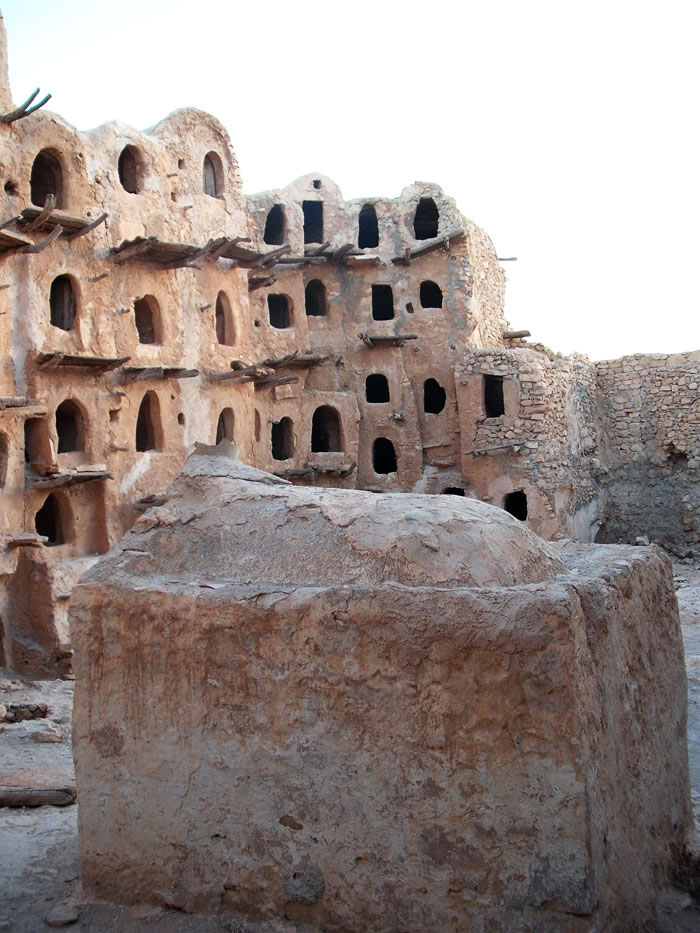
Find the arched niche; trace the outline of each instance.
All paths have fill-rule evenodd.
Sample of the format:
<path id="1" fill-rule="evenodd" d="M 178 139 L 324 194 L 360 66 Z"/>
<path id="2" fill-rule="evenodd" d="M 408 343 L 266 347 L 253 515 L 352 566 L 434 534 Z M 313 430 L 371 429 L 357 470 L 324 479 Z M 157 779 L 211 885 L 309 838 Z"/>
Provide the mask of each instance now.
<path id="1" fill-rule="evenodd" d="M 48 195 L 53 195 L 55 199 L 55 206 L 60 209 L 64 208 L 64 190 L 63 167 L 56 153 L 49 149 L 43 149 L 35 158 L 32 167 L 30 179 L 30 198 L 33 205 L 44 207 Z"/>
<path id="2" fill-rule="evenodd" d="M 324 405 L 316 409 L 313 414 L 312 423 L 311 448 L 312 452 L 337 452 L 343 450 L 343 443 L 341 421 L 338 411 L 334 407 Z"/>
<path id="3" fill-rule="evenodd" d="M 81 408 L 73 399 L 66 399 L 56 408 L 55 417 L 55 425 L 58 444 L 57 453 L 65 453 L 85 450 L 86 440 L 85 419 Z"/>
<path id="4" fill-rule="evenodd" d="M 434 238 L 438 236 L 439 219 L 439 211 L 434 199 L 430 197 L 420 199 L 415 211 L 414 220 L 414 231 L 415 239 L 422 240 Z"/>
<path id="5" fill-rule="evenodd" d="M 203 190 L 206 195 L 216 198 L 222 197 L 224 189 L 224 177 L 223 164 L 219 155 L 215 151 L 210 151 L 205 156 L 203 160 Z"/>
<path id="6" fill-rule="evenodd" d="M 281 204 L 275 204 L 268 212 L 265 225 L 263 239 L 266 244 L 271 245 L 279 246 L 283 244 L 286 231 L 286 218 L 284 209 Z"/>
<path id="7" fill-rule="evenodd" d="M 142 452 L 161 449 L 163 441 L 159 399 L 156 393 L 151 390 L 144 395 L 139 408 L 137 419 L 135 437 L 136 450 Z"/>

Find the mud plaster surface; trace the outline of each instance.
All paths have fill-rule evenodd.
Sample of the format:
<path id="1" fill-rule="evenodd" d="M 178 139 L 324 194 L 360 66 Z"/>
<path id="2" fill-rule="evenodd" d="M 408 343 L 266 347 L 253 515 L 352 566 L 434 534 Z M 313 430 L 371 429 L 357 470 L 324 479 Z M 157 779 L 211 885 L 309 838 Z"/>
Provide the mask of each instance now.
<path id="1" fill-rule="evenodd" d="M 80 917 L 70 929 L 92 932 L 139 933 L 146 930 L 200 933 L 223 931 L 234 933 L 304 930 L 293 925 L 270 927 L 239 923 L 229 918 L 193 915 L 151 907 L 130 908 L 87 902 L 80 888 L 77 834 L 77 807 L 22 809 L 0 808 L 0 928 L 19 933 L 48 929 L 43 920 L 52 908 L 65 902 L 75 905 Z M 65 737 L 64 743 L 39 744 L 30 739 L 35 724 L 0 724 L 0 760 L 4 771 L 23 769 L 39 776 L 54 772 L 72 778 L 72 765 L 65 752 L 70 750 L 69 716 L 73 686 L 70 682 L 36 681 L 34 687 L 23 685 L 0 672 L 0 704 L 41 701 L 50 704 L 49 720 Z M 697 830 L 700 826 L 700 561 L 673 563 L 684 638 L 689 695 L 688 735 L 693 803 Z M 700 933 L 700 908 L 691 904 L 685 894 L 670 889 L 662 898 L 654 931 Z M 47 720 L 37 720 L 44 728 Z"/>

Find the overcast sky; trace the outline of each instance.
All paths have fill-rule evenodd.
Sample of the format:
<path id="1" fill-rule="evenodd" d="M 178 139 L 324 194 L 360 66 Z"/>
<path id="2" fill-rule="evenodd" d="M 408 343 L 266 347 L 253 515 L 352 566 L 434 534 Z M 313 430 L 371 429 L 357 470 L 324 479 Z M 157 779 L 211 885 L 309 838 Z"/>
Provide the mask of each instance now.
<path id="1" fill-rule="evenodd" d="M 506 313 L 512 325 L 557 350 L 607 358 L 629 353 L 700 350 L 700 320 L 696 268 L 700 259 L 698 107 L 700 5 L 696 2 L 565 2 L 356 0 L 352 3 L 202 0 L 0 0 L 8 32 L 10 77 L 16 103 L 38 86 L 54 95 L 50 106 L 82 130 L 115 118 L 144 129 L 179 107 L 194 105 L 218 116 L 230 133 L 247 193 L 282 185 L 307 172 L 326 173 L 338 183 L 346 197 L 394 196 L 414 180 L 435 181 L 456 199 L 461 211 L 488 231 L 500 256 L 519 257 L 507 265 Z"/>

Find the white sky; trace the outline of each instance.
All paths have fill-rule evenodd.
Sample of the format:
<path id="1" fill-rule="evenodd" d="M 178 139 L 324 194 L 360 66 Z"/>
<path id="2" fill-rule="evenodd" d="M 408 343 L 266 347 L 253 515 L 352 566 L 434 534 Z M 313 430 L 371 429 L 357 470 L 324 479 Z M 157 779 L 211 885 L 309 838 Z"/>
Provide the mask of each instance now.
<path id="1" fill-rule="evenodd" d="M 349 3 L 283 0 L 201 0 L 0 0 L 8 32 L 10 77 L 16 103 L 38 86 L 54 95 L 49 105 L 82 130 L 115 118 L 144 129 L 179 107 L 194 105 L 215 114 L 229 130 L 247 192 L 280 186 L 307 172 L 326 173 L 338 183 L 346 197 L 392 196 L 416 179 L 440 183 L 465 214 L 489 231 L 499 255 L 519 257 L 507 265 L 506 314 L 512 324 L 561 352 L 582 351 L 593 357 L 700 349 L 700 320 L 696 268 L 700 260 L 698 108 L 700 4 L 689 0 L 560 2 L 359 0 Z"/>

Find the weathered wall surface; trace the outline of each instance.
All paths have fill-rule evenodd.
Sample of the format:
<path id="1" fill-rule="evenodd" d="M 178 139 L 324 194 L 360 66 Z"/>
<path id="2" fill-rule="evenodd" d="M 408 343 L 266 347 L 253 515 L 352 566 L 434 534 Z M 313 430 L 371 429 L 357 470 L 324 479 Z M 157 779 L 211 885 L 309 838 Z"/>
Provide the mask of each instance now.
<path id="1" fill-rule="evenodd" d="M 591 364 L 585 358 L 565 357 L 547 352 L 516 348 L 511 350 L 472 350 L 467 353 L 456 373 L 462 449 L 462 471 L 472 495 L 504 508 L 511 493 L 521 491 L 527 498 L 527 522 L 536 532 L 548 539 L 562 535 L 592 542 L 597 531 L 599 516 L 597 476 L 599 471 L 595 373 Z M 503 414 L 490 413 L 486 401 L 486 381 L 490 378 L 502 383 Z"/>
<path id="2" fill-rule="evenodd" d="M 298 920 L 318 929 L 553 931 L 620 931 L 643 927 L 670 867 L 672 846 L 683 846 L 689 824 L 683 655 L 669 562 L 653 549 L 566 546 L 554 553 L 499 509 L 453 497 L 387 496 L 291 488 L 224 458 L 192 457 L 162 507 L 148 512 L 73 592 L 72 621 L 76 639 L 75 739 L 83 877 L 94 892 L 131 902 L 145 900 L 191 909 L 230 910 L 251 919 Z M 528 585 L 502 585 L 520 576 Z M 376 502 L 377 522 L 366 511 Z"/>
<path id="3" fill-rule="evenodd" d="M 685 549 L 700 542 L 700 352 L 693 353 L 638 355 L 596 364 L 599 406 L 604 427 L 601 454 L 606 470 L 603 480 L 606 504 L 599 540 L 619 540 L 633 542 L 638 534 Z"/>

